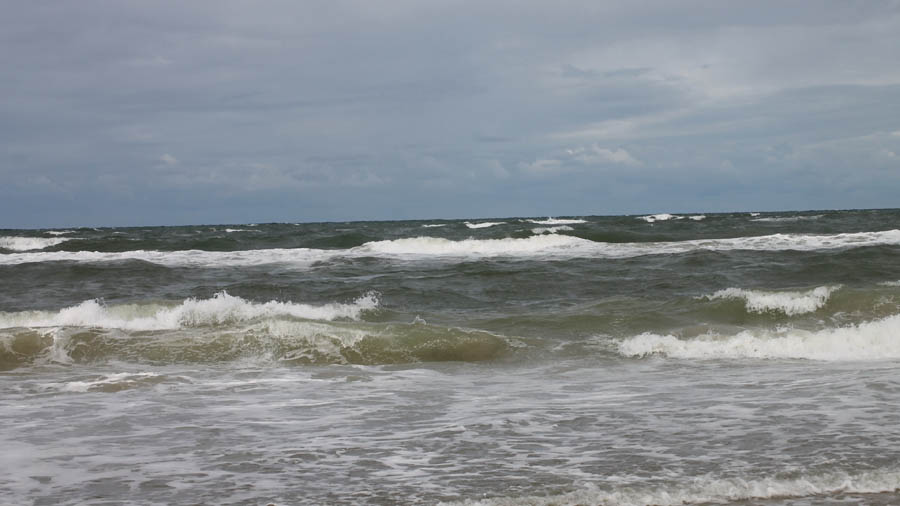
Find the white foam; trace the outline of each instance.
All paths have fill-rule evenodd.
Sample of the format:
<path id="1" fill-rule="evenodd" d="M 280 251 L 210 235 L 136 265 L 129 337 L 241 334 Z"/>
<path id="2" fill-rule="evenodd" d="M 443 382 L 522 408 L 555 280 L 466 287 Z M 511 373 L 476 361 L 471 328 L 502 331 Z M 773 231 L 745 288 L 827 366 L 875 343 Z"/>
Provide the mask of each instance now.
<path id="1" fill-rule="evenodd" d="M 274 264 L 286 264 L 305 267 L 317 262 L 338 256 L 341 252 L 337 250 L 325 250 L 302 248 L 293 248 L 289 249 L 272 249 L 233 251 L 228 252 L 193 250 L 168 251 L 138 250 L 119 252 L 74 251 L 70 252 L 65 251 L 32 253 L 13 253 L 0 256 L 0 264 L 16 264 L 32 262 L 66 261 L 87 262 L 99 262 L 133 260 L 140 260 L 167 266 L 209 267 L 232 266 L 252 266 Z"/>
<path id="2" fill-rule="evenodd" d="M 802 359 L 825 361 L 868 361 L 900 358 L 900 315 L 894 315 L 886 318 L 851 326 L 812 331 L 795 329 L 763 330 L 745 330 L 733 335 L 709 334 L 690 339 L 680 339 L 674 336 L 646 333 L 626 339 L 618 345 L 619 354 L 629 357 L 642 357 L 657 354 L 673 358 L 688 359 Z"/>
<path id="3" fill-rule="evenodd" d="M 549 217 L 545 220 L 535 220 L 529 219 L 528 222 L 536 224 L 545 225 L 564 225 L 579 224 L 586 223 L 586 220 L 578 219 L 557 219 Z"/>
<path id="4" fill-rule="evenodd" d="M 691 215 L 693 216 L 689 216 L 688 218 L 694 221 L 701 221 L 707 218 L 706 217 L 705 215 Z"/>
<path id="5" fill-rule="evenodd" d="M 38 250 L 46 248 L 71 240 L 71 238 L 51 238 L 29 237 L 24 237 L 4 236 L 0 238 L 0 248 L 16 251 L 25 251 Z"/>
<path id="6" fill-rule="evenodd" d="M 774 217 L 757 218 L 749 221 L 760 222 L 786 222 L 807 221 L 816 220 L 823 217 L 825 215 L 812 215 L 808 216 Z"/>
<path id="7" fill-rule="evenodd" d="M 679 220 L 684 218 L 683 216 L 679 216 L 666 213 L 662 213 L 660 214 L 650 215 L 638 217 L 640 219 L 645 221 L 649 223 L 653 223 L 657 221 Z"/>
<path id="8" fill-rule="evenodd" d="M 60 231 L 51 230 L 44 232 L 47 234 L 53 235 L 55 236 L 74 233 L 76 232 L 72 230 L 64 230 Z"/>
<path id="9" fill-rule="evenodd" d="M 565 225 L 560 226 L 546 227 L 537 227 L 530 230 L 533 234 L 556 233 L 563 231 L 572 231 L 573 229 L 572 227 Z"/>
<path id="10" fill-rule="evenodd" d="M 179 305 L 147 304 L 129 304 L 108 306 L 97 300 L 88 300 L 74 306 L 55 311 L 29 311 L 10 313 L 0 312 L 0 328 L 25 327 L 31 328 L 52 327 L 78 327 L 118 329 L 140 331 L 177 329 L 191 327 L 219 325 L 266 318 L 290 317 L 312 320 L 359 319 L 363 311 L 374 309 L 378 306 L 378 297 L 373 293 L 366 294 L 350 304 L 328 304 L 320 306 L 274 301 L 255 303 L 236 296 L 232 296 L 223 291 L 208 299 L 187 299 Z"/>
<path id="11" fill-rule="evenodd" d="M 444 227 L 447 225 L 445 224 L 423 224 L 422 227 L 425 228 L 435 228 Z"/>
<path id="12" fill-rule="evenodd" d="M 226 227 L 225 232 L 229 233 L 242 232 L 254 232 L 259 233 L 262 231 L 256 230 L 236 229 L 227 228 Z"/>
<path id="13" fill-rule="evenodd" d="M 659 254 L 677 254 L 701 250 L 714 251 L 748 250 L 753 251 L 810 251 L 881 245 L 900 245 L 900 230 L 852 233 L 827 235 L 777 234 L 763 236 L 666 242 L 611 243 L 593 241 L 565 235 L 551 234 L 521 238 L 451 240 L 431 237 L 418 237 L 370 242 L 347 250 L 328 250 L 301 248 L 285 249 L 266 249 L 223 252 L 194 250 L 174 251 L 148 251 L 102 252 L 76 251 L 12 253 L 0 255 L 0 266 L 32 262 L 65 261 L 90 262 L 119 261 L 133 259 L 171 266 L 210 267 L 282 264 L 305 269 L 317 262 L 339 257 L 352 258 L 375 256 L 411 258 L 440 256 L 463 259 L 500 256 L 521 257 L 596 258 L 621 258 Z"/>
<path id="14" fill-rule="evenodd" d="M 420 255 L 435 256 L 478 256 L 482 257 L 534 255 L 549 254 L 582 248 L 590 248 L 596 243 L 580 238 L 550 234 L 519 239 L 470 239 L 455 241 L 442 238 L 428 237 L 421 237 L 371 242 L 356 248 L 359 252 L 367 252 L 383 255 L 412 256 Z"/>
<path id="15" fill-rule="evenodd" d="M 635 485 L 621 486 L 608 491 L 590 483 L 580 490 L 553 496 L 539 496 L 508 498 L 496 498 L 463 501 L 455 504 L 471 506 L 565 506 L 595 504 L 623 506 L 647 505 L 668 506 L 695 504 L 718 504 L 739 501 L 812 497 L 840 494 L 871 494 L 896 492 L 900 487 L 900 471 L 893 469 L 877 469 L 851 473 L 841 472 L 812 473 L 794 478 L 718 478 L 708 475 L 682 479 L 678 485 L 644 485 L 645 480 L 635 480 Z"/>
<path id="16" fill-rule="evenodd" d="M 750 213 L 749 213 L 751 217 L 755 217 L 760 216 L 761 213 L 757 212 L 752 212 Z"/>
<path id="17" fill-rule="evenodd" d="M 471 229 L 478 229 L 491 227 L 504 224 L 507 222 L 487 222 L 475 223 L 465 222 L 466 226 Z"/>
<path id="18" fill-rule="evenodd" d="M 893 287 L 900 287 L 900 280 L 896 281 L 892 281 L 882 282 L 878 284 L 882 286 Z"/>
<path id="19" fill-rule="evenodd" d="M 703 296 L 709 300 L 724 299 L 744 299 L 747 311 L 761 313 L 776 311 L 791 316 L 813 312 L 821 308 L 825 305 L 832 293 L 841 288 L 840 284 L 834 286 L 821 286 L 811 290 L 803 291 L 783 291 L 779 292 L 773 291 L 749 290 L 737 288 L 730 288 L 718 291 L 711 295 Z"/>
<path id="20" fill-rule="evenodd" d="M 92 381 L 72 381 L 59 385 L 59 390 L 66 392 L 86 392 L 96 389 L 116 385 L 124 387 L 127 386 L 133 386 L 151 378 L 157 378 L 161 375 L 154 373 L 147 372 L 143 373 L 120 373 L 107 375 Z"/>

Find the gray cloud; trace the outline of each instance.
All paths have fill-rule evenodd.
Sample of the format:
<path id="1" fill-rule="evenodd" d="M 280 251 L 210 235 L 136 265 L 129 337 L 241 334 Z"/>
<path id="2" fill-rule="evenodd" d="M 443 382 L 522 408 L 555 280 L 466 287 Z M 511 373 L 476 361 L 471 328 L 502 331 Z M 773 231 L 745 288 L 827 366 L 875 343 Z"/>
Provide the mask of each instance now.
<path id="1" fill-rule="evenodd" d="M 210 2 L 25 2 L 8 5 L 0 24 L 0 62 L 6 70 L 0 85 L 0 226 L 159 223 L 570 214 L 818 207 L 894 206 L 900 187 L 900 121 L 900 5 L 896 2 L 621 2 L 286 2 Z"/>

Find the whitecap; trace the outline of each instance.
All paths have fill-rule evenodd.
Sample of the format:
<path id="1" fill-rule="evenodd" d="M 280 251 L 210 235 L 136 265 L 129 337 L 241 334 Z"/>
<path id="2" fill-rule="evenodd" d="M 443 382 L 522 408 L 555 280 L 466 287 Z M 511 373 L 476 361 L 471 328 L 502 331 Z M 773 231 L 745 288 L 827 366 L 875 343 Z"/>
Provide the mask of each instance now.
<path id="1" fill-rule="evenodd" d="M 0 238 L 0 248 L 15 251 L 27 251 L 38 250 L 53 246 L 71 240 L 71 238 L 51 238 L 29 237 L 4 236 Z"/>
<path id="2" fill-rule="evenodd" d="M 156 304 L 133 304 L 107 305 L 99 300 L 88 300 L 76 305 L 56 311 L 29 311 L 8 313 L 0 312 L 0 328 L 24 327 L 29 328 L 62 327 L 82 327 L 139 331 L 168 330 L 196 327 L 221 325 L 265 318 L 293 317 L 302 319 L 331 321 L 338 319 L 358 320 L 363 312 L 377 308 L 379 299 L 375 293 L 369 293 L 348 304 L 335 303 L 318 306 L 288 302 L 271 301 L 263 303 L 254 302 L 230 295 L 223 291 L 207 299 L 188 298 L 178 305 Z"/>
<path id="3" fill-rule="evenodd" d="M 821 235 L 797 234 L 775 234 L 763 236 L 664 242 L 609 243 L 592 241 L 576 237 L 556 234 L 546 234 L 524 238 L 480 239 L 451 240 L 426 236 L 369 242 L 357 247 L 343 250 L 327 250 L 303 248 L 246 250 L 225 252 L 193 250 L 171 251 L 154 251 L 138 250 L 119 252 L 66 251 L 15 253 L 0 255 L 0 266 L 32 262 L 63 261 L 93 262 L 116 261 L 135 259 L 170 266 L 215 267 L 228 266 L 256 266 L 278 264 L 300 268 L 308 268 L 316 262 L 337 258 L 382 257 L 398 257 L 406 260 L 439 256 L 451 259 L 464 259 L 501 256 L 518 257 L 589 258 L 625 258 L 645 255 L 678 254 L 696 251 L 729 251 L 738 250 L 761 251 L 811 251 L 883 245 L 900 245 L 900 229 L 877 232 L 867 232 Z"/>
<path id="4" fill-rule="evenodd" d="M 718 291 L 711 295 L 704 296 L 707 300 L 726 299 L 744 299 L 747 311 L 756 313 L 775 312 L 781 312 L 789 316 L 799 315 L 816 311 L 824 306 L 833 292 L 841 288 L 840 284 L 833 286 L 822 286 L 806 291 L 773 291 L 749 290 L 738 288 L 729 288 Z"/>
<path id="5" fill-rule="evenodd" d="M 538 220 L 530 219 L 525 221 L 532 223 L 543 225 L 565 225 L 580 224 L 587 223 L 586 220 L 580 219 L 557 219 L 550 217 L 544 220 Z"/>
<path id="6" fill-rule="evenodd" d="M 531 232 L 538 235 L 546 233 L 557 233 L 563 231 L 572 231 L 573 229 L 572 227 L 565 225 L 560 226 L 546 227 L 538 227 L 531 229 Z"/>
<path id="7" fill-rule="evenodd" d="M 618 346 L 619 353 L 627 357 L 641 357 L 656 355 L 682 359 L 802 359 L 822 361 L 868 361 L 900 358 L 900 314 L 851 326 L 812 331 L 788 328 L 775 330 L 745 330 L 733 335 L 721 335 L 712 333 L 689 339 L 681 339 L 675 336 L 646 333 L 623 340 Z"/>
<path id="8" fill-rule="evenodd" d="M 637 218 L 645 221 L 649 223 L 653 223 L 659 221 L 680 220 L 685 218 L 682 216 L 674 215 L 667 213 L 662 213 L 653 215 L 641 216 Z"/>
<path id="9" fill-rule="evenodd" d="M 466 226 L 471 229 L 478 229 L 491 227 L 504 224 L 507 222 L 485 222 L 475 223 L 465 222 Z"/>

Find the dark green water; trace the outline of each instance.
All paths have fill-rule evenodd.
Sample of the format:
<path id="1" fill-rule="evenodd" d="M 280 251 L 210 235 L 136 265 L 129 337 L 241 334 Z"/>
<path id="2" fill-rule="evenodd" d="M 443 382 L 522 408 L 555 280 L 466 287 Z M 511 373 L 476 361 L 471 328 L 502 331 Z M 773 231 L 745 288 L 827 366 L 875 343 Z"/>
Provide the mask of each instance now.
<path id="1" fill-rule="evenodd" d="M 892 504 L 900 484 L 900 377 L 895 372 L 900 359 L 900 209 L 766 213 L 287 224 L 0 231 L 0 377 L 5 469 L 15 469 L 0 479 L 0 503 L 71 504 L 275 504 L 463 502 L 493 504 L 697 504 L 748 501 L 752 504 Z"/>

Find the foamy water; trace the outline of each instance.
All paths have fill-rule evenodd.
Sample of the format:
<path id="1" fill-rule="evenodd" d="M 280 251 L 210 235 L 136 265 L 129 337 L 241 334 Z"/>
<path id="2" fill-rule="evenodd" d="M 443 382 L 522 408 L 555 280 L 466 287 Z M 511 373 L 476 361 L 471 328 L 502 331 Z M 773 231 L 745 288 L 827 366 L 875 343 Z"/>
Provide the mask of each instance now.
<path id="1" fill-rule="evenodd" d="M 681 359 L 804 359 L 826 361 L 875 361 L 900 359 L 900 314 L 881 319 L 849 326 L 813 331 L 790 328 L 771 330 L 746 330 L 733 335 L 711 334 L 685 339 L 669 335 L 646 333 L 626 339 L 619 344 L 618 349 L 623 356 L 638 357 L 657 355 Z"/>
<path id="2" fill-rule="evenodd" d="M 257 303 L 233 296 L 223 291 L 208 299 L 188 299 L 176 306 L 157 304 L 130 304 L 109 306 L 97 300 L 88 300 L 74 306 L 55 311 L 29 311 L 17 313 L 0 313 L 0 328 L 25 327 L 33 328 L 63 326 L 136 330 L 158 330 L 226 324 L 262 318 L 289 317 L 316 320 L 359 319 L 361 312 L 375 309 L 378 305 L 377 294 L 369 293 L 348 304 L 335 303 L 318 306 L 276 301 Z"/>
<path id="3" fill-rule="evenodd" d="M 577 237 L 552 234 L 537 235 L 526 238 L 474 239 L 453 240 L 437 237 L 417 237 L 369 242 L 361 246 L 345 250 L 326 250 L 306 248 L 284 249 L 262 249 L 224 252 L 191 250 L 185 251 L 146 251 L 138 250 L 121 252 L 65 251 L 52 252 L 16 253 L 0 256 L 0 266 L 32 262 L 65 261 L 96 262 L 135 259 L 166 265 L 205 266 L 247 266 L 273 264 L 289 264 L 302 266 L 337 257 L 396 256 L 406 258 L 443 256 L 461 258 L 495 257 L 500 256 L 520 257 L 524 256 L 570 258 L 623 258 L 647 255 L 679 254 L 694 251 L 782 251 L 787 250 L 810 251 L 865 247 L 881 245 L 900 245 L 900 230 L 822 235 L 804 234 L 778 234 L 750 237 L 662 242 L 622 243 L 595 242 Z"/>
<path id="4" fill-rule="evenodd" d="M 70 240 L 70 238 L 51 238 L 29 237 L 0 237 L 0 248 L 16 251 L 27 251 L 44 249 Z"/>
<path id="5" fill-rule="evenodd" d="M 37 241 L 0 251 L 0 504 L 405 504 L 562 505 L 713 504 L 799 506 L 900 503 L 898 366 L 900 361 L 900 210 L 694 214 L 491 219 L 112 228 L 3 231 L 0 236 Z"/>
<path id="6" fill-rule="evenodd" d="M 723 299 L 735 299 L 744 300 L 747 311 L 759 313 L 770 311 L 776 311 L 792 316 L 817 311 L 825 305 L 832 293 L 841 288 L 838 284 L 837 286 L 824 286 L 805 291 L 773 291 L 747 290 L 739 288 L 727 288 L 705 297 L 710 300 Z"/>
<path id="7" fill-rule="evenodd" d="M 479 229 L 492 227 L 505 224 L 507 222 L 483 222 L 475 223 L 465 222 L 466 227 L 472 229 Z"/>

